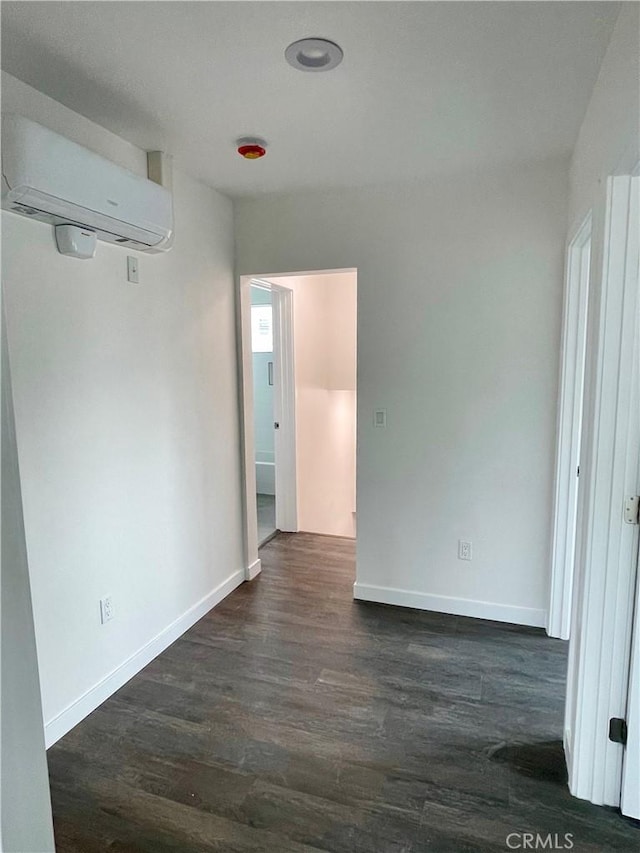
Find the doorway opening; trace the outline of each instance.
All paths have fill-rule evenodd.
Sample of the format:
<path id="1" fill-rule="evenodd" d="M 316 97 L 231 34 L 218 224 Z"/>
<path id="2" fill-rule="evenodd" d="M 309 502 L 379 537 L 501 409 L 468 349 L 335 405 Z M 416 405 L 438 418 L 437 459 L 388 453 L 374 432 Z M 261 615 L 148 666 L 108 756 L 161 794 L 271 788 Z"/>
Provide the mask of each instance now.
<path id="1" fill-rule="evenodd" d="M 590 213 L 568 246 L 563 325 L 554 506 L 551 588 L 547 628 L 549 636 L 566 640 L 570 637 L 577 526 L 578 499 L 580 476 L 580 458 L 582 431 L 591 245 L 592 218 Z"/>
<path id="2" fill-rule="evenodd" d="M 245 541 L 248 578 L 260 572 L 258 549 L 278 532 L 305 532 L 355 538 L 356 512 L 356 354 L 357 274 L 355 269 L 245 276 L 240 281 L 240 325 L 245 487 Z"/>

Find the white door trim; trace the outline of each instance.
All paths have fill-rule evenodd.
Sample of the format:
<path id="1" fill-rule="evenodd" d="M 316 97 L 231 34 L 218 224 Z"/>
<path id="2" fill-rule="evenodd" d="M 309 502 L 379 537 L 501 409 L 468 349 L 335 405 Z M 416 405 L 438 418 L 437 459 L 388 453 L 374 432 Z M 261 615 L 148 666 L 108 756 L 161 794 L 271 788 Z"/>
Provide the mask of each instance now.
<path id="1" fill-rule="evenodd" d="M 240 422 L 241 456 L 242 477 L 244 485 L 242 492 L 243 502 L 243 527 L 245 580 L 250 581 L 261 572 L 261 562 L 258 555 L 257 511 L 256 496 L 255 447 L 253 408 L 253 365 L 251 339 L 251 277 L 240 278 L 237 294 L 237 340 Z"/>
<path id="2" fill-rule="evenodd" d="M 583 438 L 583 477 L 581 482 L 574 602 L 570 648 L 565 725 L 565 744 L 571 793 L 595 803 L 615 806 L 620 805 L 623 747 L 607 738 L 610 717 L 624 717 L 627 703 L 638 528 L 623 521 L 623 503 L 625 494 L 634 492 L 640 454 L 640 383 L 638 359 L 638 312 L 640 305 L 638 278 L 638 179 L 627 174 L 608 178 L 597 230 L 594 210 L 594 247 L 591 282 L 598 293 L 595 315 L 590 321 L 590 348 L 594 356 L 589 366 Z"/>
<path id="3" fill-rule="evenodd" d="M 550 599 L 547 622 L 547 633 L 552 637 L 569 639 L 574 565 L 578 490 L 578 470 L 580 458 L 586 334 L 592 217 L 590 212 L 568 245 L 565 282 L 558 418 L 551 571 Z"/>
<path id="4" fill-rule="evenodd" d="M 274 356 L 274 379 L 279 377 L 282 384 L 281 432 L 283 438 L 288 431 L 289 438 L 279 455 L 284 456 L 283 465 L 276 463 L 276 491 L 278 491 L 278 469 L 284 469 L 280 474 L 281 499 L 276 493 L 276 500 L 284 509 L 284 519 L 278 512 L 277 525 L 281 530 L 298 531 L 297 508 L 297 482 L 296 461 L 294 332 L 293 323 L 293 290 L 271 280 L 277 278 L 279 282 L 289 277 L 297 278 L 310 275 L 326 275 L 334 273 L 358 272 L 355 267 L 330 269 L 280 272 L 241 276 L 238 285 L 237 312 L 241 446 L 244 487 L 243 491 L 245 559 L 245 573 L 248 581 L 260 572 L 261 564 L 258 554 L 256 494 L 252 351 L 251 346 L 251 282 L 285 295 L 281 299 L 277 320 L 281 337 L 281 351 L 290 355 L 282 359 L 281 369 L 277 370 Z"/>

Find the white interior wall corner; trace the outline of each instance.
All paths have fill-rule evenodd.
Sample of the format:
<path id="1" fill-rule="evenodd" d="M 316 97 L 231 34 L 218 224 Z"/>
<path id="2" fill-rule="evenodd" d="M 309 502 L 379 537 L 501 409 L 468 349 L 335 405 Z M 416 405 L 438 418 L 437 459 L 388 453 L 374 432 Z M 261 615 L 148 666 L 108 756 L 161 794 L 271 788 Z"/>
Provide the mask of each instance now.
<path id="1" fill-rule="evenodd" d="M 157 652 L 198 616 L 244 575 L 235 316 L 233 211 L 230 200 L 176 170 L 174 174 L 175 244 L 168 254 L 139 256 L 140 284 L 133 287 L 126 279 L 126 250 L 100 243 L 94 260 L 83 262 L 57 254 L 50 226 L 3 211 L 3 279 L 13 371 L 16 422 L 44 717 L 57 737 L 105 696 L 104 685 L 119 686 L 113 672 L 130 677 L 150 647 Z M 57 130 L 121 164 L 144 173 L 147 157 L 139 150 L 8 75 L 3 75 L 3 105 Z M 115 619 L 100 625 L 99 600 L 108 594 L 114 599 Z"/>

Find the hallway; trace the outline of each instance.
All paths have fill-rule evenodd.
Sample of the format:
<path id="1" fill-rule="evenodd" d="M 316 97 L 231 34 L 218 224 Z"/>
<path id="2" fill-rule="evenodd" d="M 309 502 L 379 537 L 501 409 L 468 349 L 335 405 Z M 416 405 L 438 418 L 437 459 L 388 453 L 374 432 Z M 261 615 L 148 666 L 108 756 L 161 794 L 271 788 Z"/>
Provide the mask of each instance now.
<path id="1" fill-rule="evenodd" d="M 306 534 L 280 534 L 261 550 L 262 576 L 239 588 L 48 752 L 58 853 L 138 852 L 159 853 L 334 851 L 341 853 L 455 853 L 506 850 L 505 839 L 510 832 L 573 833 L 574 849 L 580 853 L 638 850 L 639 829 L 613 811 L 571 798 L 566 787 L 561 744 L 566 646 L 536 629 L 353 602 L 354 541 Z"/>

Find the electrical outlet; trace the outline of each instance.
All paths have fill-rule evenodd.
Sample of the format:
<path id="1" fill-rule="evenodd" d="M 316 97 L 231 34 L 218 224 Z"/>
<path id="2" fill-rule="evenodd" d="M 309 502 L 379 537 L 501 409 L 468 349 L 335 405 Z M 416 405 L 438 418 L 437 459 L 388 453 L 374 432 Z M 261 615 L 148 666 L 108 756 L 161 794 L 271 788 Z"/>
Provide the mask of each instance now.
<path id="1" fill-rule="evenodd" d="M 458 558 L 462 560 L 471 561 L 472 559 L 472 542 L 467 540 L 460 539 L 458 542 Z"/>
<path id="2" fill-rule="evenodd" d="M 107 596 L 100 600 L 100 609 L 101 623 L 104 624 L 114 618 L 114 610 L 113 601 L 111 596 Z"/>

